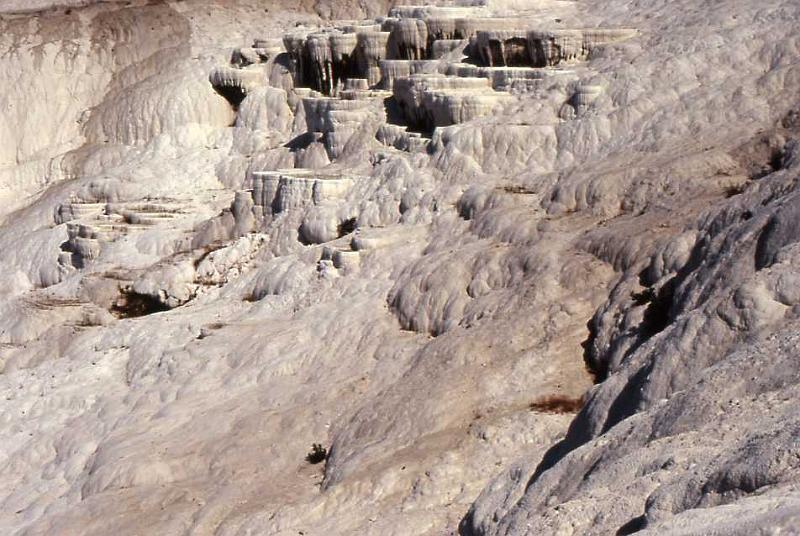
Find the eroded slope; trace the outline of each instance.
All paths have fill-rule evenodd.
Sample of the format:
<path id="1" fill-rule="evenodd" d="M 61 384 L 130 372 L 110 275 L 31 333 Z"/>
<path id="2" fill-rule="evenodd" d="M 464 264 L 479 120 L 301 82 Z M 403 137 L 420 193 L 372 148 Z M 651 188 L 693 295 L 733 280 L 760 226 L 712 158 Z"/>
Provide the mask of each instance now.
<path id="1" fill-rule="evenodd" d="M 387 19 L 330 22 L 275 6 L 172 4 L 95 7 L 7 21 L 5 66 L 42 81 L 70 48 L 87 68 L 63 69 L 78 99 L 9 93 L 9 103 L 31 102 L 31 121 L 9 117 L 6 191 L 20 200 L 0 230 L 4 251 L 0 332 L 4 421 L 10 439 L 2 446 L 1 524 L 13 533 L 316 534 L 463 534 L 706 532 L 742 517 L 735 530 L 796 526 L 794 344 L 797 145 L 798 9 L 792 2 L 617 2 L 471 2 L 395 9 Z M 331 450 L 325 465 L 309 465 L 304 458 L 314 442 Z M 331 4 L 333 17 L 362 18 L 359 6 Z"/>

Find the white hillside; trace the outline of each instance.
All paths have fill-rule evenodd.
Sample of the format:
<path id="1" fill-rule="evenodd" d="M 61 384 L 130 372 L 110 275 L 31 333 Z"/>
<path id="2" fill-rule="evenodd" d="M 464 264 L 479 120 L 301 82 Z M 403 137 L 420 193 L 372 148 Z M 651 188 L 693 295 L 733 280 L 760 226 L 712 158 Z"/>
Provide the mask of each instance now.
<path id="1" fill-rule="evenodd" d="M 0 533 L 27 535 L 189 534 L 242 535 L 793 534 L 800 529 L 800 365 L 800 192 L 800 6 L 793 0 L 430 1 L 411 6 L 388 2 L 138 1 L 124 2 L 1 3 L 0 25 L 0 251 Z"/>

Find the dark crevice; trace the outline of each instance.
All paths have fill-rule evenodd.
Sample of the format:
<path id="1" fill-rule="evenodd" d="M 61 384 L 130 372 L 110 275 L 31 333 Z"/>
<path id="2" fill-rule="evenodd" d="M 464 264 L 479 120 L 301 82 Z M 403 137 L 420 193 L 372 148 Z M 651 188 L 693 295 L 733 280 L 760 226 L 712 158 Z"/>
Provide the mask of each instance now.
<path id="1" fill-rule="evenodd" d="M 527 67 L 530 63 L 530 55 L 528 51 L 528 44 L 527 39 L 519 38 L 511 38 L 502 42 L 493 40 L 489 44 L 492 62 L 495 66 L 518 67 Z"/>
<path id="2" fill-rule="evenodd" d="M 589 332 L 588 338 L 581 343 L 583 350 L 583 358 L 586 369 L 592 376 L 595 384 L 600 383 L 606 379 L 608 375 L 608 363 L 604 360 L 600 360 L 595 357 L 593 350 L 594 342 L 598 334 L 594 317 L 587 324 L 587 328 Z"/>
<path id="3" fill-rule="evenodd" d="M 340 223 L 338 227 L 337 233 L 339 238 L 343 237 L 354 232 L 357 226 L 357 218 L 350 218 Z"/>
<path id="4" fill-rule="evenodd" d="M 774 257 L 769 251 L 775 249 L 771 239 L 776 234 L 776 230 L 778 226 L 778 219 L 773 215 L 767 222 L 763 228 L 757 240 L 755 254 L 755 270 L 759 271 L 772 265 L 774 261 Z"/>
<path id="5" fill-rule="evenodd" d="M 785 151 L 783 147 L 777 148 L 772 152 L 770 159 L 768 163 L 769 167 L 774 171 L 781 170 L 784 166 Z"/>
<path id="6" fill-rule="evenodd" d="M 79 270 L 85 268 L 85 261 L 82 255 L 75 251 L 73 249 L 70 241 L 64 241 L 60 246 L 60 250 L 65 252 L 70 253 L 70 264 L 75 268 Z"/>
<path id="7" fill-rule="evenodd" d="M 384 106 L 388 124 L 403 125 L 405 120 L 401 109 L 397 100 L 392 96 L 384 99 Z"/>
<path id="8" fill-rule="evenodd" d="M 654 335 L 660 333 L 669 325 L 671 318 L 670 312 L 674 294 L 675 277 L 663 285 L 657 294 L 651 287 L 641 293 L 633 295 L 634 302 L 638 305 L 648 304 L 645 310 L 642 322 L 639 329 L 641 342 L 645 341 Z"/>
<path id="9" fill-rule="evenodd" d="M 238 109 L 247 94 L 245 90 L 242 88 L 234 86 L 215 86 L 214 88 L 216 92 L 226 99 L 234 109 L 234 111 L 238 111 Z"/>
<path id="10" fill-rule="evenodd" d="M 640 531 L 646 528 L 646 517 L 643 515 L 634 518 L 629 521 L 620 527 L 616 532 L 616 536 L 628 536 L 635 533 Z"/>
<path id="11" fill-rule="evenodd" d="M 784 151 L 783 147 L 771 149 L 766 159 L 766 161 L 760 164 L 755 163 L 750 165 L 749 174 L 749 178 L 753 180 L 761 179 L 783 168 Z"/>
<path id="12" fill-rule="evenodd" d="M 656 300 L 657 297 L 652 287 L 650 287 L 645 289 L 640 292 L 636 292 L 631 294 L 631 298 L 635 306 L 641 306 L 649 304 Z"/>
<path id="13" fill-rule="evenodd" d="M 301 244 L 305 246 L 309 246 L 314 245 L 314 242 L 308 239 L 305 235 L 303 231 L 303 226 L 302 224 L 298 227 L 297 232 L 297 239 Z"/>
<path id="14" fill-rule="evenodd" d="M 287 71 L 291 71 L 292 66 L 292 62 L 291 58 L 287 52 L 283 52 L 275 56 L 274 64 L 283 67 Z"/>
<path id="15" fill-rule="evenodd" d="M 614 400 L 607 412 L 607 417 L 600 434 L 604 434 L 614 426 L 637 412 L 641 403 L 642 395 L 642 386 L 646 386 L 648 382 L 648 378 L 652 371 L 652 363 L 641 368 L 626 382 L 624 387 Z"/>
<path id="16" fill-rule="evenodd" d="M 384 106 L 388 123 L 394 125 L 406 127 L 408 132 L 418 133 L 427 138 L 432 137 L 435 128 L 432 118 L 426 117 L 420 119 L 416 121 L 409 121 L 407 117 L 414 116 L 414 114 L 406 114 L 404 104 L 397 101 L 394 97 L 390 97 L 384 100 Z"/>
<path id="17" fill-rule="evenodd" d="M 317 141 L 317 136 L 312 132 L 307 132 L 297 136 L 286 143 L 284 146 L 294 152 L 307 149 L 310 146 Z"/>
<path id="18" fill-rule="evenodd" d="M 333 87 L 343 87 L 347 80 L 359 78 L 361 75 L 357 62 L 357 56 L 353 55 L 342 54 L 342 58 L 341 61 L 334 61 L 332 69 L 333 75 Z"/>

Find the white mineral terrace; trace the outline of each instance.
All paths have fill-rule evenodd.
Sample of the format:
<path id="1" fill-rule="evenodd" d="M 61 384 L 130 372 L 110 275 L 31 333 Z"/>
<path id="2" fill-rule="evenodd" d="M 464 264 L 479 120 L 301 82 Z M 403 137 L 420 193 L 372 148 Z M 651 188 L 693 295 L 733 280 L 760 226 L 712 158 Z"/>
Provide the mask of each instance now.
<path id="1" fill-rule="evenodd" d="M 800 4 L 790 0 L 402 0 L 223 0 L 0 0 L 0 398 L 0 536 L 779 536 L 800 535 Z"/>

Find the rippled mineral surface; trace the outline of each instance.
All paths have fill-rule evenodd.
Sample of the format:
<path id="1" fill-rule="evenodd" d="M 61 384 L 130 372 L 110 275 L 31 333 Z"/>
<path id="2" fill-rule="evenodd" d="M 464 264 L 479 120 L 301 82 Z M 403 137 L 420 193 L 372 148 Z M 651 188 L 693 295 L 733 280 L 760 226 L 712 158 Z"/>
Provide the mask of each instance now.
<path id="1" fill-rule="evenodd" d="M 385 0 L 0 0 L 0 533 L 10 535 L 320 535 L 791 535 L 800 533 L 800 6 L 796 0 L 442 0 L 406 5 Z"/>

